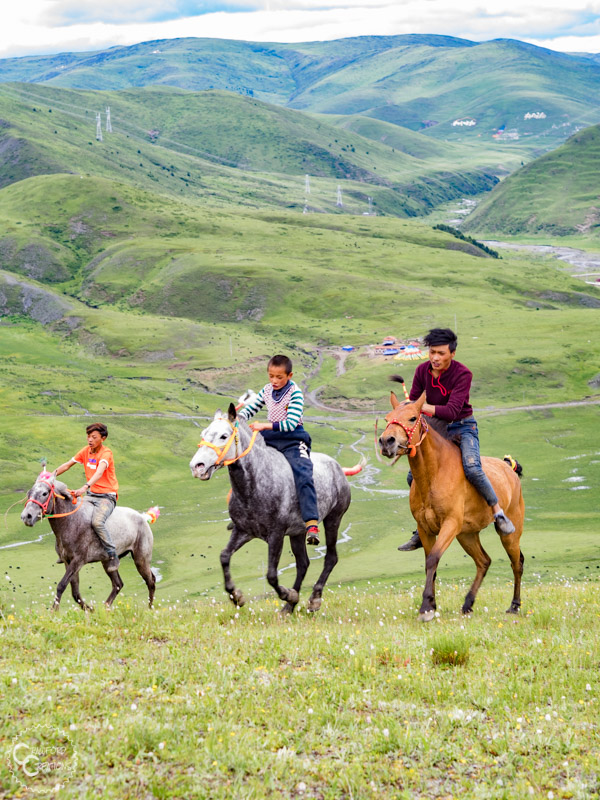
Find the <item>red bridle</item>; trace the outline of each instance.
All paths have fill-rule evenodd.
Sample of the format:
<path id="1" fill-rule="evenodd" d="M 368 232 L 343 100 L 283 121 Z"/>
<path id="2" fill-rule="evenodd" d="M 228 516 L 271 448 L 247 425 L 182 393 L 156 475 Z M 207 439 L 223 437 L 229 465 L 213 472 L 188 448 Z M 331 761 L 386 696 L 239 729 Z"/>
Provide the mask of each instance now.
<path id="1" fill-rule="evenodd" d="M 423 441 L 429 430 L 428 425 L 420 410 L 415 423 L 411 428 L 406 427 L 400 420 L 393 418 L 396 409 L 394 409 L 385 417 L 387 424 L 385 431 L 391 425 L 398 425 L 405 433 L 407 437 L 407 443 L 398 445 L 411 457 L 416 456 L 416 449 Z M 420 440 L 412 445 L 412 438 L 419 424 L 421 422 L 422 432 Z"/>
<path id="2" fill-rule="evenodd" d="M 55 489 L 54 484 L 44 479 L 40 479 L 35 483 L 44 483 L 49 487 L 50 491 L 48 497 L 44 503 L 32 497 L 26 498 L 25 503 L 31 502 L 39 506 L 42 511 L 41 518 L 47 517 L 52 518 L 67 516 L 72 514 L 80 508 L 83 498 L 77 507 L 72 511 L 59 514 L 48 514 L 48 509 L 50 502 L 55 500 L 53 499 L 58 496 L 61 500 L 65 498 L 61 495 L 57 494 Z M 73 495 L 72 499 L 73 505 L 77 502 Z"/>

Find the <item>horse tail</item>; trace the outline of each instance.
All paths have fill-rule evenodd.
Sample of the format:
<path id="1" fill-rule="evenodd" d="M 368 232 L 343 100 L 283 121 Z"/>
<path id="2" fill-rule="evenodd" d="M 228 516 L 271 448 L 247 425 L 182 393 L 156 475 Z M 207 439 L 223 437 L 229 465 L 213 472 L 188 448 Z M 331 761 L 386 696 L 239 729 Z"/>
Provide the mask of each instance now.
<path id="1" fill-rule="evenodd" d="M 345 476 L 352 476 L 357 474 L 361 472 L 366 465 L 367 464 L 367 460 L 363 454 L 361 456 L 359 463 L 352 467 L 348 468 L 342 468 L 343 472 Z"/>
<path id="2" fill-rule="evenodd" d="M 505 455 L 503 460 L 508 463 L 516 474 L 521 478 L 523 473 L 523 469 L 521 464 L 515 459 L 510 455 Z"/>
<path id="3" fill-rule="evenodd" d="M 143 518 L 150 524 L 154 523 L 160 515 L 160 508 L 157 506 L 155 506 L 150 508 L 142 514 Z"/>

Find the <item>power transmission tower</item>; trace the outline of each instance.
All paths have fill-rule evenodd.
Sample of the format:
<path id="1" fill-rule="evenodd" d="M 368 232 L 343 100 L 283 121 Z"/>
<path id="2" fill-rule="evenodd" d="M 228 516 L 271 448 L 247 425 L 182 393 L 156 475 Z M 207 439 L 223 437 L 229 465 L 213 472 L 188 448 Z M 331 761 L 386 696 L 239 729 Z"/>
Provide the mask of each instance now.
<path id="1" fill-rule="evenodd" d="M 110 107 L 106 106 L 106 132 L 108 133 L 112 133 L 112 129 L 110 111 Z"/>
<path id="2" fill-rule="evenodd" d="M 342 206 L 343 208 L 342 193 L 341 187 L 339 184 L 337 187 L 337 197 L 336 206 L 341 208 Z"/>
<path id="3" fill-rule="evenodd" d="M 101 141 L 99 142 L 103 141 L 102 130 L 101 120 L 101 116 L 100 112 L 96 112 L 96 140 Z"/>
<path id="4" fill-rule="evenodd" d="M 306 194 L 310 194 L 310 179 L 308 174 L 306 174 L 305 177 L 305 192 Z"/>

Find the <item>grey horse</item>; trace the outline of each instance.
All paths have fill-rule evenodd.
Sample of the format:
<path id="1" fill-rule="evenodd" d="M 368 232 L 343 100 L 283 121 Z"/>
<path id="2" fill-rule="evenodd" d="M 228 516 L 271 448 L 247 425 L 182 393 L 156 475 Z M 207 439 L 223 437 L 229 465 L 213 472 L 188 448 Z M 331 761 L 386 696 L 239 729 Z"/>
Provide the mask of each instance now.
<path id="1" fill-rule="evenodd" d="M 53 608 L 58 609 L 63 592 L 70 582 L 73 598 L 84 610 L 93 610 L 84 601 L 79 590 L 79 571 L 85 564 L 100 561 L 106 570 L 106 554 L 98 537 L 91 526 L 93 506 L 84 500 L 74 507 L 68 487 L 52 475 L 40 475 L 28 493 L 25 507 L 21 515 L 22 522 L 30 528 L 47 515 L 56 539 L 55 548 L 61 560 L 66 566 L 65 574 L 58 583 Z M 133 509 L 117 505 L 106 524 L 119 557 L 131 552 L 136 568 L 147 584 L 149 595 L 149 604 L 152 608 L 156 581 L 150 566 L 153 546 L 153 534 L 144 516 Z M 105 603 L 109 609 L 115 598 L 124 585 L 119 572 L 106 572 L 112 583 L 112 590 Z"/>
<path id="2" fill-rule="evenodd" d="M 247 424 L 237 417 L 235 406 L 230 404 L 227 415 L 217 411 L 212 422 L 203 432 L 199 447 L 190 464 L 193 476 L 208 481 L 216 470 L 227 464 L 232 490 L 229 506 L 232 528 L 230 539 L 220 556 L 227 591 L 235 605 L 242 606 L 245 600 L 241 591 L 234 586 L 230 571 L 231 556 L 252 539 L 259 538 L 268 543 L 268 564 L 267 579 L 280 598 L 286 601 L 281 612 L 291 614 L 299 600 L 299 592 L 309 564 L 306 546 L 306 530 L 301 517 L 291 468 L 282 454 L 266 445 L 261 435 L 252 434 Z M 324 523 L 326 550 L 323 569 L 313 588 L 307 607 L 309 611 L 316 611 L 321 607 L 323 587 L 338 560 L 336 545 L 340 523 L 350 504 L 350 488 L 343 469 L 334 459 L 324 454 L 312 452 L 312 457 L 320 518 Z M 296 579 L 291 590 L 283 586 L 278 581 L 278 567 L 285 536 L 289 536 L 290 545 L 296 561 Z"/>

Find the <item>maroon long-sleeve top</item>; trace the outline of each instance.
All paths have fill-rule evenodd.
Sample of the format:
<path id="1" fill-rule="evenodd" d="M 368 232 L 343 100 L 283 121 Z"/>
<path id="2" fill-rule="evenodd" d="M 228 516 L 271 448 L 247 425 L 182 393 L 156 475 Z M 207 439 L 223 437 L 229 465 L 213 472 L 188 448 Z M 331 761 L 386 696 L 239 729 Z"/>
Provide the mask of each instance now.
<path id="1" fill-rule="evenodd" d="M 472 379 L 472 373 L 466 366 L 453 359 L 448 369 L 442 372 L 437 379 L 432 375 L 430 362 L 425 362 L 419 365 L 415 372 L 410 393 L 410 401 L 416 401 L 425 390 L 426 394 L 426 402 L 435 407 L 435 416 L 449 423 L 467 418 L 473 414 L 473 409 L 469 402 L 469 396 Z"/>

